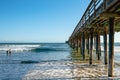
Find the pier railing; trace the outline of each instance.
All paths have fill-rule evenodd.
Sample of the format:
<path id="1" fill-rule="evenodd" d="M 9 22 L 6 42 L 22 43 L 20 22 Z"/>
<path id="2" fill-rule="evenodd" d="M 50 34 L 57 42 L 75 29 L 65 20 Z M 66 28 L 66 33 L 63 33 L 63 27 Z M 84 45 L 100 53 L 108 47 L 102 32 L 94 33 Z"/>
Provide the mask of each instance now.
<path id="1" fill-rule="evenodd" d="M 100 14 L 104 12 L 108 9 L 110 9 L 108 8 L 114 4 L 114 3 L 118 1 L 119 0 L 92 0 L 88 6 L 86 10 L 81 19 L 75 28 L 70 38 L 71 38 L 78 34 L 79 32 L 80 31 L 88 25 L 90 25 L 94 19 L 98 17 Z"/>

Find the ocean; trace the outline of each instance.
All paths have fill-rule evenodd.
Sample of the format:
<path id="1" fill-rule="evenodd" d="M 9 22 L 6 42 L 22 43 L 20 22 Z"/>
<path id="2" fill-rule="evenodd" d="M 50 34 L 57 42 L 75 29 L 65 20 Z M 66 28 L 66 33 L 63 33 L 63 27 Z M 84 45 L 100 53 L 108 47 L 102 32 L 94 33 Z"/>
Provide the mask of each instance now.
<path id="1" fill-rule="evenodd" d="M 91 66 L 89 66 L 88 61 L 81 61 L 79 54 L 78 52 L 76 56 L 76 52 L 71 49 L 68 44 L 62 43 L 1 43 L 0 46 L 0 80 L 74 80 L 84 78 L 94 78 L 99 77 L 104 78 L 102 77 L 107 77 L 107 66 L 104 65 L 102 61 L 104 56 L 103 52 L 102 50 L 101 58 L 101 62 L 98 62 Z M 116 44 L 118 45 L 115 45 L 115 55 L 114 59 L 115 63 L 115 71 L 114 73 L 116 77 L 119 77 L 120 75 L 120 45 Z M 7 54 L 6 51 L 8 50 L 11 49 L 11 54 Z"/>

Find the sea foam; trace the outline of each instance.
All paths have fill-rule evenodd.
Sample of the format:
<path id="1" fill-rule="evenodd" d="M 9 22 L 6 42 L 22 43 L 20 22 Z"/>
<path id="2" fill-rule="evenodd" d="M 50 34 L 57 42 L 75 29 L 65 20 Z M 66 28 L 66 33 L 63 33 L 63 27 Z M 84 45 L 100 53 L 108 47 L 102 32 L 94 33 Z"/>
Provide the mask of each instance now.
<path id="1" fill-rule="evenodd" d="M 6 51 L 10 49 L 12 50 L 10 51 L 28 51 L 42 46 L 40 45 L 0 45 L 0 51 Z"/>

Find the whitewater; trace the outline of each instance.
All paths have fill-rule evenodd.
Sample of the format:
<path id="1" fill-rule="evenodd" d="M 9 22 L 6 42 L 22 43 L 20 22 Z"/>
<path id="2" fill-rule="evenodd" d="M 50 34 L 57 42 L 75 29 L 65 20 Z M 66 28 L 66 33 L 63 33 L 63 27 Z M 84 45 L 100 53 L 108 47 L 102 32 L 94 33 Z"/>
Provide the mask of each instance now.
<path id="1" fill-rule="evenodd" d="M 79 79 L 77 80 L 84 79 L 97 79 L 95 78 L 107 79 L 107 69 L 108 71 L 106 64 L 105 66 L 103 60 L 104 62 L 103 46 L 101 46 L 102 51 L 101 56 L 101 60 L 102 61 L 98 62 L 93 61 L 93 65 L 91 66 L 90 67 L 88 60 L 84 61 L 79 57 L 80 53 L 77 53 L 70 48 L 69 45 L 68 45 L 64 43 L 3 43 L 1 44 L 0 45 L 0 80 L 40 80 L 38 79 L 47 80 L 74 80 Z M 120 46 L 116 45 L 118 46 L 115 46 L 115 54 L 114 61 L 115 63 L 114 74 L 118 79 L 120 75 Z M 11 55 L 7 55 L 6 52 L 10 48 L 12 52 Z"/>

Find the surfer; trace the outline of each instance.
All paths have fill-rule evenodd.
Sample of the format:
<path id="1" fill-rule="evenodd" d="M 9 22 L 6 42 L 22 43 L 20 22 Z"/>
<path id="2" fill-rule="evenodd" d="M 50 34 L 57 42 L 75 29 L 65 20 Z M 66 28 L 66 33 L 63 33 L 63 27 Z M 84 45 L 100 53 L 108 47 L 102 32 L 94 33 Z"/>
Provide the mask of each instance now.
<path id="1" fill-rule="evenodd" d="M 6 51 L 7 55 L 11 55 L 11 49 L 10 49 Z"/>

